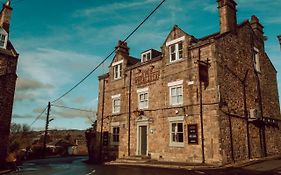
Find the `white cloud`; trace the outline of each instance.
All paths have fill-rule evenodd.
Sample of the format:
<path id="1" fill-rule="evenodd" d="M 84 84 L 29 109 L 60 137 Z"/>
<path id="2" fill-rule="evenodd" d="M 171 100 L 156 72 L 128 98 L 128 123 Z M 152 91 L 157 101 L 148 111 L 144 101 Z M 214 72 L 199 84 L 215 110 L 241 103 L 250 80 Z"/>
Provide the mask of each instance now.
<path id="1" fill-rule="evenodd" d="M 97 7 L 80 10 L 79 10 L 74 13 L 74 16 L 78 17 L 81 16 L 91 16 L 96 15 L 100 13 L 113 13 L 116 11 L 123 9 L 133 8 L 137 8 L 145 6 L 152 3 L 159 2 L 159 0 L 146 0 L 144 1 L 125 2 L 121 2 L 109 4 Z"/>

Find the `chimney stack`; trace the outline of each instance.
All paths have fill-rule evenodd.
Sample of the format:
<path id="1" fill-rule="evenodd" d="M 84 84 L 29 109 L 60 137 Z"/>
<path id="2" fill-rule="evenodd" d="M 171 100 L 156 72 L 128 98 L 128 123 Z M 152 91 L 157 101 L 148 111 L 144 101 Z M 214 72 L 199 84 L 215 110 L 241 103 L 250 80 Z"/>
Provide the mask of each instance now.
<path id="1" fill-rule="evenodd" d="M 255 16 L 253 15 L 251 18 L 251 19 L 250 23 L 253 30 L 257 37 L 263 42 L 264 40 L 264 34 L 263 29 L 264 27 L 260 24 L 259 19 Z"/>
<path id="2" fill-rule="evenodd" d="M 227 32 L 231 31 L 235 31 L 237 26 L 237 22 L 236 13 L 237 12 L 236 7 L 237 4 L 236 3 L 234 0 L 217 0 L 218 4 L 219 13 L 220 19 L 220 32 L 221 34 Z"/>
<path id="3" fill-rule="evenodd" d="M 128 57 L 129 53 L 129 49 L 126 42 L 119 40 L 117 46 L 115 47 L 116 49 L 116 54 L 127 55 Z"/>
<path id="4" fill-rule="evenodd" d="M 5 29 L 6 32 L 9 33 L 10 25 L 10 19 L 12 11 L 11 5 L 11 1 L 9 0 L 7 0 L 5 4 L 3 4 L 2 11 L 0 13 L 0 26 L 4 29 Z"/>

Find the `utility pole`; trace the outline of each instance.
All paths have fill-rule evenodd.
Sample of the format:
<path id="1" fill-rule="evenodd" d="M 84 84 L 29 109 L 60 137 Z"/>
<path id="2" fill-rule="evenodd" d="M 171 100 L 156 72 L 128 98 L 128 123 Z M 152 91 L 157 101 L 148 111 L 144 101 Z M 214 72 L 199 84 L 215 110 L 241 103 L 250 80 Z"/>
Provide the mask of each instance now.
<path id="1" fill-rule="evenodd" d="M 46 147 L 47 139 L 48 131 L 49 121 L 50 123 L 49 117 L 51 105 L 49 101 L 48 103 L 47 114 L 46 119 L 45 132 L 44 136 L 43 149 L 43 154 L 42 152 L 43 159 L 46 155 Z"/>

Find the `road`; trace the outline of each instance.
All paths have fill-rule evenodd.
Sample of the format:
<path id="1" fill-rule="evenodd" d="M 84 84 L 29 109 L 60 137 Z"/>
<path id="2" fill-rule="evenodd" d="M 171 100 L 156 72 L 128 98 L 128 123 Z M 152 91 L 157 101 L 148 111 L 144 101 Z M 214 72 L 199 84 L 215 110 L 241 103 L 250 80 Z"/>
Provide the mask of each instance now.
<path id="1" fill-rule="evenodd" d="M 65 158 L 57 158 L 47 159 L 28 161 L 23 164 L 20 171 L 14 172 L 9 174 L 18 175 L 205 175 L 224 175 L 222 174 L 231 175 L 281 175 L 281 159 L 275 160 L 266 161 L 241 168 L 232 168 L 196 170 L 167 169 L 157 168 L 140 167 L 124 166 L 113 166 L 93 165 L 89 165 L 82 162 L 87 159 L 85 157 L 69 157 Z"/>

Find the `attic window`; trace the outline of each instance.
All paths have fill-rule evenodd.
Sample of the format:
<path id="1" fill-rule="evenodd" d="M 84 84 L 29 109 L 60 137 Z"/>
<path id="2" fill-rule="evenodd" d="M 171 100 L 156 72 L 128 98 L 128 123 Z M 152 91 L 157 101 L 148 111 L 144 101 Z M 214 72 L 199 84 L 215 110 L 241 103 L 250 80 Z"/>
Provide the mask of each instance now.
<path id="1" fill-rule="evenodd" d="M 170 62 L 174 62 L 182 59 L 183 57 L 183 43 L 185 39 L 185 36 L 182 36 L 182 37 L 166 42 L 166 45 L 169 49 Z"/>
<path id="2" fill-rule="evenodd" d="M 150 49 L 149 51 L 147 51 L 141 54 L 141 61 L 144 62 L 151 60 L 151 54 L 152 56 L 151 51 Z"/>
<path id="3" fill-rule="evenodd" d="M 122 68 L 123 60 L 117 62 L 115 62 L 112 64 L 113 68 L 113 76 L 114 80 L 120 79 L 122 76 Z"/>
<path id="4" fill-rule="evenodd" d="M 173 62 L 179 60 L 183 58 L 183 47 L 182 42 L 178 42 L 178 43 L 172 45 L 171 44 L 169 48 L 170 56 L 170 62 Z"/>
<path id="5" fill-rule="evenodd" d="M 8 33 L 2 28 L 0 28 L 0 47 L 6 49 L 7 43 Z"/>

